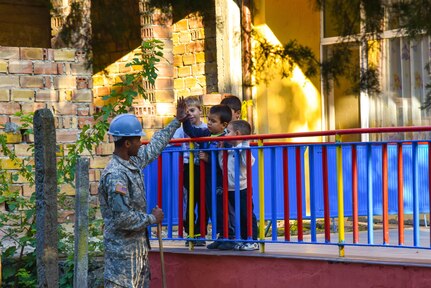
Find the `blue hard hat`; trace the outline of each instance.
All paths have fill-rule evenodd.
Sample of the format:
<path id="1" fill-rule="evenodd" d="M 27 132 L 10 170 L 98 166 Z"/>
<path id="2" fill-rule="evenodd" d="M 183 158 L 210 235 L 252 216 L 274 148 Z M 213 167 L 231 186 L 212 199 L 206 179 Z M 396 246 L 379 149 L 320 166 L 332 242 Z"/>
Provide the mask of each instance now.
<path id="1" fill-rule="evenodd" d="M 142 127 L 140 122 L 136 116 L 132 114 L 120 114 L 113 119 L 110 124 L 108 134 L 116 137 L 127 136 L 143 136 L 146 134 L 142 131 Z"/>

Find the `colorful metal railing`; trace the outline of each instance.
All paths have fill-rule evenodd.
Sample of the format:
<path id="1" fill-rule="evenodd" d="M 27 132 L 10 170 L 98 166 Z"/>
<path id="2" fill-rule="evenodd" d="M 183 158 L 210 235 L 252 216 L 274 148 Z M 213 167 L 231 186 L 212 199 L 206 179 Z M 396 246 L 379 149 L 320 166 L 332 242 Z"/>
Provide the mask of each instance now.
<path id="1" fill-rule="evenodd" d="M 254 201 L 259 223 L 258 241 L 264 251 L 264 244 L 268 242 L 326 244 L 339 245 L 340 256 L 344 256 L 344 245 L 364 245 L 400 247 L 430 248 L 431 232 L 423 245 L 420 240 L 420 214 L 430 213 L 431 177 L 431 165 L 430 141 L 349 142 L 304 143 L 282 142 L 264 142 L 265 140 L 290 139 L 305 137 L 336 136 L 351 134 L 417 132 L 431 131 L 431 127 L 402 127 L 359 129 L 233 137 L 220 137 L 220 142 L 235 139 L 253 140 L 258 142 L 245 150 L 247 154 L 247 239 L 251 242 L 251 208 Z M 149 207 L 159 205 L 165 212 L 166 239 L 184 240 L 183 225 L 184 214 L 183 197 L 183 150 L 178 144 L 191 139 L 178 139 L 171 141 L 173 145 L 165 149 L 161 156 L 144 170 L 145 180 L 147 186 Z M 218 153 L 222 153 L 224 160 L 222 170 L 227 172 L 227 149 L 205 149 L 211 156 L 212 215 L 208 215 L 213 229 L 211 235 L 205 235 L 205 222 L 200 223 L 201 238 L 216 240 L 216 211 L 223 208 L 216 206 L 215 168 Z M 228 240 L 227 221 L 227 177 L 224 173 L 223 182 L 224 238 L 228 241 L 239 241 L 239 184 L 235 190 L 235 240 Z M 201 162 L 200 169 L 200 198 L 205 200 L 205 165 Z M 405 217 L 412 218 L 412 241 L 405 242 Z M 236 154 L 235 169 L 236 183 L 239 183 L 239 149 L 232 148 Z M 366 240 L 360 237 L 365 233 L 359 230 L 360 216 L 366 219 Z M 194 182 L 189 180 L 190 185 L 188 196 L 193 204 Z M 351 218 L 351 233 L 345 230 L 345 217 Z M 194 149 L 194 144 L 190 141 L 190 160 L 200 150 Z M 389 220 L 391 215 L 397 222 L 396 229 L 390 229 Z M 196 142 L 213 141 L 212 136 L 192 140 Z M 193 205 L 189 204 L 190 222 L 194 220 Z M 377 229 L 375 222 L 376 217 L 381 218 L 382 228 Z M 390 237 L 390 231 L 395 231 L 397 235 L 396 244 Z M 336 227 L 337 241 L 332 240 L 335 231 L 331 226 L 331 219 Z M 378 229 L 382 234 L 381 242 L 374 239 Z M 194 227 L 190 224 L 188 236 L 194 237 Z M 205 207 L 198 212 L 201 219 L 205 219 Z M 282 230 L 277 227 L 278 219 L 285 221 Z M 190 180 L 194 177 L 194 167 L 190 164 Z M 266 236 L 269 224 L 272 229 L 271 237 Z M 258 163 L 251 165 L 252 154 Z M 318 228 L 319 221 L 323 223 L 323 231 Z M 278 237 L 278 231 L 283 233 L 285 237 Z"/>

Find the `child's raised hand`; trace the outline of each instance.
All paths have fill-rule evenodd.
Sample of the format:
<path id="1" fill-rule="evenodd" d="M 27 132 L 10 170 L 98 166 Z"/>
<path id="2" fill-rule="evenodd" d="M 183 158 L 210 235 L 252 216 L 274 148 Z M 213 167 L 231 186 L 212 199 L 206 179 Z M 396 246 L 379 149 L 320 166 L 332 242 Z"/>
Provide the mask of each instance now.
<path id="1" fill-rule="evenodd" d="M 205 161 L 203 162 L 208 162 L 209 156 L 208 158 L 208 153 L 201 151 L 199 153 L 199 159 Z"/>

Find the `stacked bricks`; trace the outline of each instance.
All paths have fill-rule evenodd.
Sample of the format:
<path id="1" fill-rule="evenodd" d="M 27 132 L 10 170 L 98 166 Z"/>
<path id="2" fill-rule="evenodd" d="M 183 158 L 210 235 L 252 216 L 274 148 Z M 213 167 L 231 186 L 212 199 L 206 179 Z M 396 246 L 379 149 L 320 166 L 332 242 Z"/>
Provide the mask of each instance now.
<path id="1" fill-rule="evenodd" d="M 217 72 L 216 51 L 215 32 L 211 25 L 212 23 L 211 19 L 206 19 L 204 25 L 202 17 L 192 14 L 186 18 L 174 23 L 172 37 L 174 46 L 173 50 L 174 62 L 174 90 L 176 96 L 183 96 L 200 95 L 217 91 Z"/>
<path id="2" fill-rule="evenodd" d="M 154 132 L 163 127 L 172 120 L 172 117 L 175 113 L 175 99 L 173 89 L 173 71 L 172 64 L 173 60 L 172 53 L 173 46 L 172 41 L 172 20 L 169 16 L 164 14 L 159 9 L 152 9 L 149 5 L 147 0 L 140 0 L 141 24 L 141 37 L 144 41 L 154 39 L 160 40 L 163 44 L 163 57 L 160 62 L 156 64 L 158 76 L 154 84 L 145 83 L 146 94 L 147 100 L 142 100 L 136 103 L 135 108 L 135 113 L 138 117 L 142 117 L 143 126 L 148 138 L 151 138 Z"/>
<path id="3" fill-rule="evenodd" d="M 34 139 L 33 135 L 22 135 L 20 117 L 15 115 L 18 111 L 26 114 L 42 108 L 49 108 L 53 113 L 55 118 L 56 132 L 56 139 L 59 146 L 59 157 L 64 150 L 68 143 L 74 143 L 77 139 L 78 133 L 85 123 L 92 123 L 92 86 L 91 71 L 87 66 L 84 53 L 75 49 L 55 49 L 12 47 L 0 47 L 0 124 L 14 129 L 0 129 L 0 133 L 6 134 L 9 147 L 21 158 L 27 157 L 32 158 L 29 148 Z M 13 185 L 25 196 L 30 196 L 34 190 L 23 178 L 19 178 Z M 9 169 L 11 173 L 16 172 L 16 168 L 6 156 L 0 155 L 1 164 L 3 169 Z M 60 187 L 61 191 L 67 190 Z"/>

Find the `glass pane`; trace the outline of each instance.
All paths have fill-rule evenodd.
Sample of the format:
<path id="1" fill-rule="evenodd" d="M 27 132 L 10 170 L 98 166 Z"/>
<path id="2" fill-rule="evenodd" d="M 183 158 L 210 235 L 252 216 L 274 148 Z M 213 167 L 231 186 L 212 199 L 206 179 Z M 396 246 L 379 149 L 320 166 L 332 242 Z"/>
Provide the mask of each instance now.
<path id="1" fill-rule="evenodd" d="M 326 110 L 328 111 L 328 121 L 331 121 L 328 126 L 332 129 L 340 129 L 361 128 L 360 113 L 359 93 L 357 88 L 356 77 L 351 75 L 359 75 L 359 47 L 352 44 L 349 48 L 349 58 L 350 63 L 342 63 L 349 65 L 345 75 L 338 76 L 337 82 L 333 81 L 333 79 L 329 79 L 329 83 L 330 89 L 326 89 L 329 95 L 326 97 L 328 98 Z M 324 53 L 326 60 L 330 59 L 338 45 L 330 45 L 324 47 Z M 342 141 L 360 141 L 360 135 L 342 135 Z"/>
<path id="2" fill-rule="evenodd" d="M 426 91 L 425 86 L 430 80 L 430 76 L 424 68 L 428 61 L 429 53 L 429 42 L 428 37 L 415 41 L 410 41 L 405 38 L 397 38 L 385 40 L 386 47 L 383 59 L 382 92 L 381 98 L 384 103 L 381 108 L 382 126 L 390 127 L 399 126 L 414 126 L 429 125 L 430 122 L 429 111 L 420 109 L 426 97 Z M 384 138 L 388 140 L 413 139 L 429 139 L 429 133 L 400 133 L 398 134 L 388 134 Z"/>
<path id="3" fill-rule="evenodd" d="M 353 35 L 359 33 L 360 29 L 360 16 L 359 1 L 355 0 L 348 1 L 340 0 L 325 0 L 323 12 L 324 16 L 324 37 L 329 37 L 344 36 Z"/>
<path id="4" fill-rule="evenodd" d="M 398 0 L 386 0 L 385 7 L 385 11 L 387 22 L 386 20 L 385 30 L 389 30 L 398 29 L 400 26 L 400 22 L 399 13 L 391 7 L 398 2 L 400 1 Z"/>

